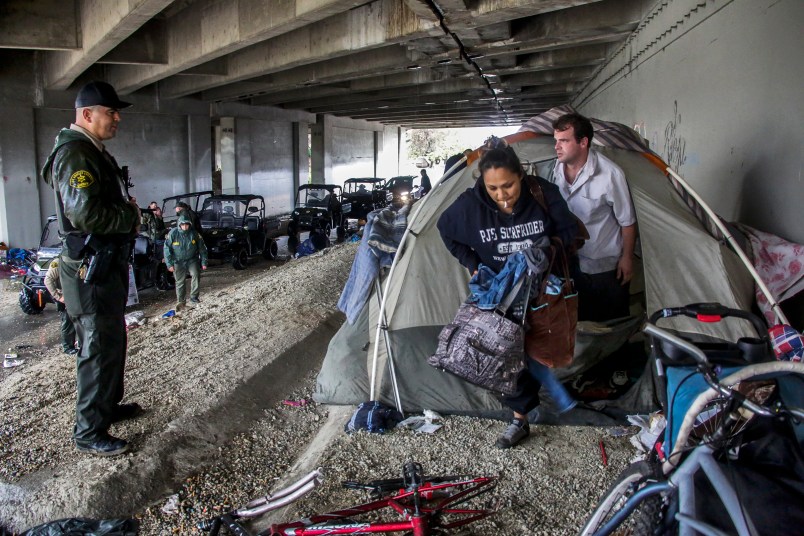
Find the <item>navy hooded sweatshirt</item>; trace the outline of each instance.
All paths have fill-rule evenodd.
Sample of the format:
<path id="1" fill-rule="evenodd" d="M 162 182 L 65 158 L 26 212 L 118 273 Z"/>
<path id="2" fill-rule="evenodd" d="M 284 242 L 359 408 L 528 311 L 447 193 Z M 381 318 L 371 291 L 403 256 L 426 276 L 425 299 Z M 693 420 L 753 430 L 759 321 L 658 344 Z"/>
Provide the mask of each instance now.
<path id="1" fill-rule="evenodd" d="M 542 236 L 557 236 L 566 244 L 570 244 L 577 234 L 577 225 L 565 201 L 556 186 L 540 177 L 531 177 L 537 179 L 543 192 L 549 216 L 531 193 L 527 183 L 523 181 L 521 193 L 511 215 L 502 212 L 488 194 L 482 179 L 477 180 L 475 186 L 466 190 L 441 214 L 437 225 L 443 241 L 452 255 L 473 274 L 481 262 L 499 273 L 510 253 L 529 248 Z"/>

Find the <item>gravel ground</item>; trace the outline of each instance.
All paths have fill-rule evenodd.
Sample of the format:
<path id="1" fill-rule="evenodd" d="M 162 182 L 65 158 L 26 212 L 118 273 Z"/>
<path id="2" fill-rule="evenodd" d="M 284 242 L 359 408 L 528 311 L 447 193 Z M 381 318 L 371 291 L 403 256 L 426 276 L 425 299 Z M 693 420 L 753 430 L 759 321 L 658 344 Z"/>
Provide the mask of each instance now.
<path id="1" fill-rule="evenodd" d="M 0 403 L 3 413 L 0 437 L 0 521 L 17 530 L 62 517 L 139 517 L 142 535 L 193 534 L 195 522 L 283 486 L 298 475 L 301 455 L 311 446 L 322 451 L 319 459 L 308 462 L 325 468 L 325 485 L 280 513 L 283 520 L 355 504 L 365 499 L 362 492 L 339 490 L 340 481 L 399 477 L 405 460 L 419 461 L 427 474 L 499 475 L 498 487 L 481 498 L 501 512 L 470 527 L 461 534 L 573 534 L 598 498 L 635 452 L 626 438 L 609 436 L 606 428 L 533 425 L 531 437 L 513 450 L 501 451 L 492 445 L 504 422 L 462 417 L 445 417 L 442 428 L 430 435 L 399 429 L 384 435 L 342 433 L 342 426 L 351 409 L 317 405 L 311 399 L 315 377 L 327 343 L 344 318 L 334 308 L 350 268 L 356 245 L 338 245 L 314 256 L 285 263 L 260 261 L 239 273 L 227 265 L 214 266 L 203 276 L 201 305 L 167 321 L 157 319 L 174 302 L 171 293 L 143 293 L 141 306 L 150 322 L 130 332 L 126 374 L 127 401 L 137 401 L 148 409 L 141 418 L 113 426 L 112 433 L 129 439 L 133 452 L 117 458 L 101 459 L 76 452 L 70 441 L 75 391 L 73 361 L 60 352 L 57 342 L 58 318 L 54 313 L 47 323 L 38 317 L 30 329 L 14 329 L 2 334 L 4 346 L 33 344 L 19 352 L 28 361 L 20 367 L 0 371 Z M 17 304 L 13 287 L 0 292 L 4 322 Z M 609 465 L 604 468 L 598 445 L 603 438 Z M 289 405 L 284 402 L 305 400 L 304 405 Z"/>

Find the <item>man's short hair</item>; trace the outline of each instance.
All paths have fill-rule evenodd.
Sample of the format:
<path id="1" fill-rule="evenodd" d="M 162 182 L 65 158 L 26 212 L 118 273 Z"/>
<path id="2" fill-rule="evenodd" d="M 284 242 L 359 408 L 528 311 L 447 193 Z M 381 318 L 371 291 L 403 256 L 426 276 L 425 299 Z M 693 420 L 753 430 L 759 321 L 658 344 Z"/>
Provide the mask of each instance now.
<path id="1" fill-rule="evenodd" d="M 590 146 L 591 145 L 594 133 L 591 122 L 588 118 L 576 113 L 570 113 L 562 116 L 555 120 L 552 126 L 555 131 L 563 132 L 572 127 L 574 131 L 574 136 L 579 144 L 582 138 L 586 137 Z"/>
<path id="2" fill-rule="evenodd" d="M 176 204 L 176 208 L 179 209 L 179 208 L 184 209 L 190 209 L 190 207 L 187 203 L 183 202 L 179 202 Z"/>

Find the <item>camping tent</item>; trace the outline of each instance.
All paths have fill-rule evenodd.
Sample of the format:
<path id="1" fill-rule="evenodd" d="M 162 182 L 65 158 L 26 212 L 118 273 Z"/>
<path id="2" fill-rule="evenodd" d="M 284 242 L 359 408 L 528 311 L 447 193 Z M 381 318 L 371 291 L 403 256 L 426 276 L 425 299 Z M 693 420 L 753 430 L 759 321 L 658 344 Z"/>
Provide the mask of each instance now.
<path id="1" fill-rule="evenodd" d="M 440 179 L 431 192 L 414 206 L 407 230 L 390 273 L 375 288 L 355 324 L 346 323 L 333 338 L 318 377 L 315 395 L 317 402 L 336 404 L 354 404 L 370 399 L 373 370 L 377 372 L 375 398 L 394 406 L 395 400 L 389 370 L 394 369 L 401 406 L 408 412 L 428 409 L 455 414 L 502 414 L 498 397 L 428 365 L 425 359 L 435 351 L 439 330 L 450 321 L 467 293 L 468 272 L 447 252 L 436 227 L 439 215 L 465 190 L 473 185 L 479 154 L 477 150 L 466 158 L 465 167 Z M 753 281 L 738 257 L 725 245 L 710 235 L 665 174 L 666 166 L 633 131 L 622 125 L 594 121 L 596 149 L 617 163 L 625 172 L 637 214 L 644 279 L 644 295 L 647 311 L 699 302 L 719 302 L 726 306 L 749 310 L 753 301 Z M 641 316 L 603 324 L 579 322 L 574 372 L 601 359 L 624 342 L 639 327 Z M 563 110 L 553 110 L 528 122 L 520 132 L 505 138 L 523 161 L 547 177 L 555 156 L 550 117 Z M 678 316 L 662 325 L 685 332 L 705 334 L 732 341 L 751 331 L 739 321 L 706 325 Z M 645 392 L 629 398 L 633 410 L 647 411 Z M 648 381 L 634 388 L 643 392 L 653 388 Z M 384 337 L 374 336 L 377 325 L 385 326 Z M 558 377 L 566 377 L 571 372 L 558 369 Z M 380 294 L 386 294 L 382 311 Z M 377 322 L 381 311 L 385 321 Z M 376 353 L 379 365 L 374 365 Z"/>

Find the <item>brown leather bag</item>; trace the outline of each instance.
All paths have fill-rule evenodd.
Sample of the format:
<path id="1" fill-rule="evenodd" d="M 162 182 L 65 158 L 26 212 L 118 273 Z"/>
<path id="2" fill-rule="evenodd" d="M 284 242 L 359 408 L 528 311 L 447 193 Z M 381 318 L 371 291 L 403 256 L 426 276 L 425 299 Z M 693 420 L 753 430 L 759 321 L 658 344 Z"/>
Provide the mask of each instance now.
<path id="1" fill-rule="evenodd" d="M 567 367 L 572 361 L 574 354 L 576 329 L 578 314 L 578 296 L 570 275 L 567 254 L 560 239 L 552 236 L 549 250 L 550 266 L 544 276 L 538 296 L 530 301 L 527 309 L 526 322 L 528 328 L 525 334 L 525 351 L 528 356 L 551 368 Z M 555 270 L 560 282 L 560 289 L 554 294 L 555 285 L 550 285 L 549 276 Z"/>

